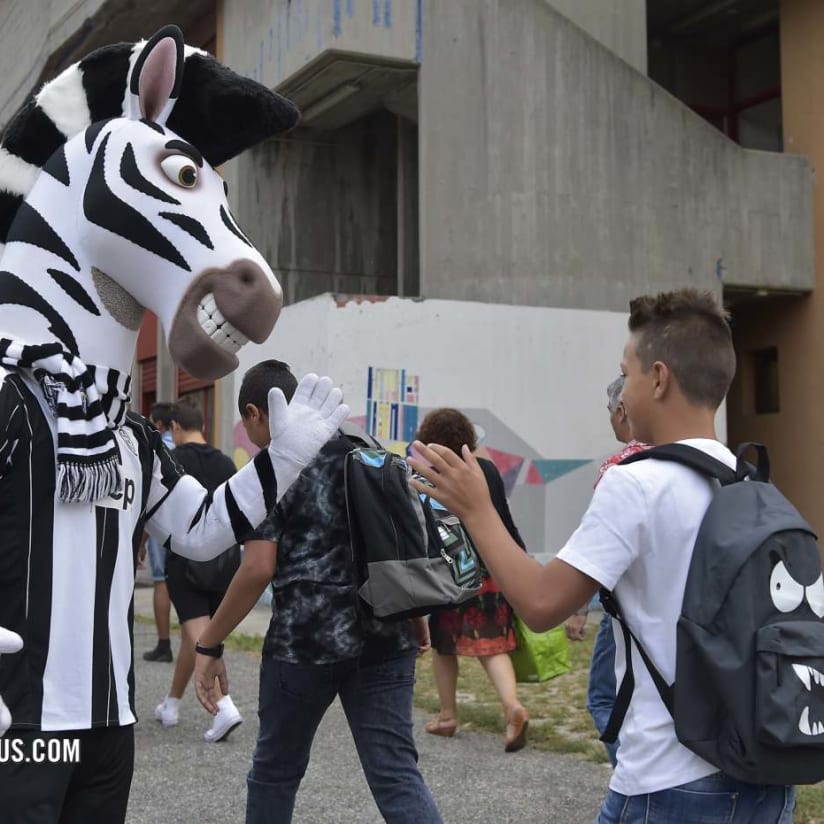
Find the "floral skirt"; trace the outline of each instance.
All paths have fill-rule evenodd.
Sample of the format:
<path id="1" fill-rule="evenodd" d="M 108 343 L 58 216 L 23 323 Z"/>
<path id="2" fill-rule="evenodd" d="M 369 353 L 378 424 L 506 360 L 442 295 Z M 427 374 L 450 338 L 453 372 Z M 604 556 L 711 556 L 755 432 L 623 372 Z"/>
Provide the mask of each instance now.
<path id="1" fill-rule="evenodd" d="M 493 580 L 488 577 L 483 580 L 479 595 L 454 609 L 443 611 L 430 616 L 429 621 L 430 632 L 433 648 L 441 655 L 487 656 L 513 651 L 516 645 L 513 627 L 513 614 L 512 609 Z"/>

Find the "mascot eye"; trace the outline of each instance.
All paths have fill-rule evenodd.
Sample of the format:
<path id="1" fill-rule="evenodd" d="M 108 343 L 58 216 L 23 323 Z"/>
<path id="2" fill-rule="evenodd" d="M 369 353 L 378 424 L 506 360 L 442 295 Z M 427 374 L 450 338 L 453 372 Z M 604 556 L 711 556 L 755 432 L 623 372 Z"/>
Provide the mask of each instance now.
<path id="1" fill-rule="evenodd" d="M 804 597 L 804 587 L 800 584 L 790 575 L 783 562 L 779 562 L 773 570 L 770 580 L 770 594 L 774 605 L 780 612 L 791 612 L 799 607 Z"/>
<path id="2" fill-rule="evenodd" d="M 813 612 L 820 618 L 824 617 L 824 580 L 821 575 L 813 585 L 806 588 L 806 598 L 809 605 Z"/>
<path id="3" fill-rule="evenodd" d="M 160 164 L 163 171 L 169 179 L 174 183 L 185 188 L 193 188 L 197 181 L 197 167 L 191 159 L 182 155 L 172 155 L 162 160 Z"/>

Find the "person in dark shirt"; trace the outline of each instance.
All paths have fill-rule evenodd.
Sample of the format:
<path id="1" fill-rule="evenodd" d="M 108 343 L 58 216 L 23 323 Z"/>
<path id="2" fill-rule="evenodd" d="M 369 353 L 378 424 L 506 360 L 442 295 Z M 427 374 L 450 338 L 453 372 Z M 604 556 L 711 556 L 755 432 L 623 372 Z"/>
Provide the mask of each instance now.
<path id="1" fill-rule="evenodd" d="M 152 649 L 143 653 L 144 660 L 169 663 L 174 660 L 170 641 L 170 624 L 171 604 L 165 578 L 166 557 L 167 553 L 165 547 L 156 539 L 145 532 L 141 549 L 142 556 L 148 555 L 153 586 L 153 612 L 156 625 L 158 638 L 156 646 Z M 164 442 L 169 449 L 174 449 L 174 444 L 171 432 L 171 421 L 170 414 L 173 404 L 168 402 L 155 402 L 150 409 L 149 420 L 161 434 Z"/>
<path id="2" fill-rule="evenodd" d="M 196 562 L 170 552 L 166 561 L 166 580 L 169 594 L 181 623 L 181 645 L 169 693 L 155 709 L 155 717 L 165 728 L 175 726 L 179 719 L 179 702 L 194 671 L 195 646 L 199 636 L 218 607 L 240 562 L 240 549 L 235 544 L 211 561 Z M 194 476 L 207 490 L 212 491 L 235 474 L 237 468 L 229 457 L 206 441 L 203 433 L 204 421 L 201 409 L 184 401 L 172 405 L 169 415 L 171 422 L 170 429 L 175 448 L 172 454 L 185 473 Z M 225 739 L 243 720 L 229 693 L 217 697 L 218 712 L 203 737 L 208 743 Z"/>
<path id="3" fill-rule="evenodd" d="M 248 781 L 246 824 L 287 824 L 291 821 L 297 790 L 307 767 L 313 738 L 321 719 L 336 696 L 341 700 L 370 789 L 384 819 L 392 824 L 435 824 L 442 819 L 419 771 L 413 735 L 412 706 L 416 654 L 430 648 L 426 619 L 382 623 L 366 617 L 359 608 L 351 561 L 344 491 L 344 458 L 353 445 L 342 435 L 331 439 L 272 510 L 251 541 L 246 541 L 242 563 L 213 619 L 201 635 L 198 647 L 212 654 L 197 654 L 195 681 L 199 699 L 209 711 L 215 713 L 214 686 L 216 677 L 222 690 L 228 690 L 226 667 L 219 655 L 221 642 L 251 609 L 271 579 L 274 588 L 273 615 L 263 648 L 259 703 L 260 729 Z M 264 361 L 245 373 L 237 400 L 243 424 L 252 443 L 263 448 L 268 441 L 266 398 L 270 388 L 279 387 L 289 399 L 297 383 L 286 365 L 278 361 Z"/>

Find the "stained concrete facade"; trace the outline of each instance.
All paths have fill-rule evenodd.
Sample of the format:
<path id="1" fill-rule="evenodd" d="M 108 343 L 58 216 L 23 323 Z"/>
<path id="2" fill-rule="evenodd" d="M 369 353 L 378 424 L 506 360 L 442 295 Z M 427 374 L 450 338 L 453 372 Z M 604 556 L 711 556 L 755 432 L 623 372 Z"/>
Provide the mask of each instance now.
<path id="1" fill-rule="evenodd" d="M 647 73 L 646 0 L 582 0 L 544 0 L 546 4 L 555 9 L 611 52 L 625 61 L 641 73 Z"/>
<path id="2" fill-rule="evenodd" d="M 637 293 L 687 285 L 804 291 L 813 287 L 812 167 L 806 158 L 742 149 L 646 77 L 643 3 L 570 2 L 478 0 L 311 3 L 259 0 L 225 6 L 223 58 L 295 97 L 311 117 L 294 133 L 239 160 L 234 171 L 241 184 L 233 206 L 249 234 L 273 253 L 272 263 L 288 283 L 287 294 L 296 297 L 325 291 L 371 291 L 385 295 L 401 269 L 410 270 L 409 238 L 417 232 L 417 279 L 421 296 L 547 306 L 623 309 Z M 395 221 L 403 222 L 401 199 L 416 189 L 418 225 L 413 222 L 392 270 L 393 241 L 385 221 L 376 232 L 374 204 L 388 204 L 392 188 L 399 203 Z M 395 116 L 416 142 L 416 160 L 399 186 L 397 144 L 390 127 L 367 145 L 354 135 L 366 133 L 376 110 Z M 351 185 L 339 168 L 383 169 L 384 177 Z M 406 107 L 394 105 L 404 89 Z"/>
<path id="3" fill-rule="evenodd" d="M 209 0 L 124 0 L 0 0 L 0 36 L 2 43 L 0 50 L 0 129 L 5 124 L 30 93 L 64 68 L 99 46 L 120 41 L 135 40 L 149 36 L 164 24 L 175 21 L 190 37 L 202 17 L 213 11 L 214 3 Z"/>
<path id="4" fill-rule="evenodd" d="M 233 206 L 242 225 L 267 254 L 292 301 L 325 291 L 413 295 L 547 306 L 622 309 L 635 293 L 688 284 L 803 292 L 814 286 L 812 168 L 807 159 L 780 153 L 748 151 L 730 141 L 646 77 L 645 0 L 246 0 L 217 4 L 222 58 L 230 65 L 297 100 L 305 119 L 294 133 L 269 142 L 227 167 Z M 39 79 L 106 40 L 145 36 L 170 18 L 189 26 L 214 6 L 207 2 L 156 2 L 41 0 L 35 3 L 0 3 L 5 39 L 0 55 L 0 124 Z"/>

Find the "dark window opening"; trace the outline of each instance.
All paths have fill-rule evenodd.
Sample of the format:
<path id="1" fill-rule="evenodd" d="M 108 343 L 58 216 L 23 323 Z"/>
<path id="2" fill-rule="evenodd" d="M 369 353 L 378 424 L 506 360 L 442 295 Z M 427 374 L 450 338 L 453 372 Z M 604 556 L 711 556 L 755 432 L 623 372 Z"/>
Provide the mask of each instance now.
<path id="1" fill-rule="evenodd" d="M 778 353 L 776 346 L 752 352 L 753 366 L 754 406 L 756 414 L 772 414 L 780 411 L 779 398 Z"/>

